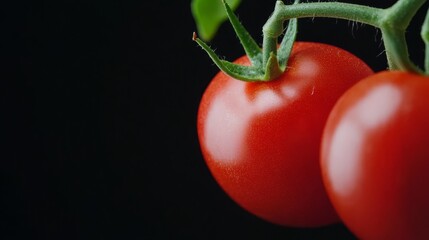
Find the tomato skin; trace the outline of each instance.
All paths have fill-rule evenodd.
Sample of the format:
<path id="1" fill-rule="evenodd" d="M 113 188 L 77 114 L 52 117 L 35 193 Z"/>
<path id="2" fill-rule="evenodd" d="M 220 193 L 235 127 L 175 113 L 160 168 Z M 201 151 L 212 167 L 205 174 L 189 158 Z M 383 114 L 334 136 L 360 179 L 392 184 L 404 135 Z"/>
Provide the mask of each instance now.
<path id="1" fill-rule="evenodd" d="M 203 156 L 212 174 L 224 191 L 243 208 L 255 215 L 270 222 L 281 225 L 299 227 L 313 227 L 327 225 L 338 221 L 338 217 L 333 209 L 325 192 L 321 178 L 319 160 L 320 141 L 324 125 L 330 111 L 337 99 L 350 87 L 361 79 L 374 73 L 367 65 L 352 54 L 333 46 L 318 43 L 296 42 L 288 63 L 289 70 L 277 79 L 269 82 L 259 83 L 249 83 L 234 79 L 221 72 L 214 77 L 204 93 L 199 107 L 197 125 L 199 140 Z M 235 62 L 244 65 L 249 65 L 249 59 L 242 57 Z"/>
<path id="2" fill-rule="evenodd" d="M 378 73 L 360 82 L 346 92 L 337 103 L 329 116 L 323 136 L 321 152 L 321 165 L 323 179 L 329 196 L 334 206 L 344 223 L 362 240 L 384 239 L 395 240 L 409 239 L 418 240 L 429 239 L 429 102 L 429 78 L 408 73 L 394 71 Z"/>

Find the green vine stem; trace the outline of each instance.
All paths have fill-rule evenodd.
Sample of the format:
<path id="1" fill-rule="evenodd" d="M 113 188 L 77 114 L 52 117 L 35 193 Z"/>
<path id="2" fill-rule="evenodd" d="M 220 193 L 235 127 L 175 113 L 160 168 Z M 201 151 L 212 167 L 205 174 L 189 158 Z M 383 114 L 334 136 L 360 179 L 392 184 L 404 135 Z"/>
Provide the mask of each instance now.
<path id="1" fill-rule="evenodd" d="M 264 25 L 262 30 L 263 34 L 262 48 L 260 48 L 241 23 L 226 2 L 222 0 L 228 17 L 247 55 L 251 62 L 251 66 L 243 66 L 220 59 L 211 48 L 194 34 L 192 39 L 205 50 L 216 65 L 229 76 L 245 81 L 270 81 L 281 75 L 287 68 L 287 63 L 297 32 L 297 19 L 308 17 L 326 17 L 354 21 L 373 26 L 381 30 L 389 69 L 407 71 L 421 74 L 425 73 L 410 60 L 405 34 L 406 30 L 417 12 L 427 0 L 399 0 L 389 8 L 378 8 L 356 4 L 336 2 L 317 2 L 301 3 L 297 0 L 292 5 L 285 5 L 281 0 L 277 0 L 273 13 Z M 429 75 L 429 12 L 421 31 L 421 36 L 426 45 L 425 70 Z M 289 22 L 279 48 L 278 39 L 284 32 L 284 24 L 287 20 Z"/>
<path id="2" fill-rule="evenodd" d="M 284 21 L 295 18 L 316 17 L 327 17 L 355 21 L 374 26 L 380 29 L 382 34 L 389 66 L 390 70 L 400 70 L 421 73 L 423 72 L 410 60 L 405 35 L 405 30 L 409 25 L 413 17 L 426 0 L 398 0 L 394 5 L 388 8 L 384 9 L 348 3 L 330 2 L 325 2 L 305 3 L 290 5 L 286 5 L 281 1 L 277 1 L 276 6 L 273 13 L 266 23 L 263 28 L 264 41 L 263 46 L 263 62 L 267 61 L 269 53 L 274 51 L 273 46 L 276 42 L 282 31 L 282 26 Z M 429 45 L 429 36 L 427 41 Z"/>

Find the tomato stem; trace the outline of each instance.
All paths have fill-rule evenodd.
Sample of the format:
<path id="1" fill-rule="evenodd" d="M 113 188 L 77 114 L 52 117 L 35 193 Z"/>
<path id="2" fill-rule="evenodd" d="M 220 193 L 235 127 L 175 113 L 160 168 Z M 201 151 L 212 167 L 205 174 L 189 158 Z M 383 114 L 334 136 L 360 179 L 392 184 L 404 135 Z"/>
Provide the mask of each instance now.
<path id="1" fill-rule="evenodd" d="M 393 28 L 401 29 L 405 31 L 409 25 L 412 19 L 415 15 L 419 9 L 427 0 L 398 0 L 395 4 L 385 10 L 384 18 L 382 22 L 388 25 Z"/>
<path id="2" fill-rule="evenodd" d="M 401 70 L 420 73 L 422 72 L 409 58 L 408 50 L 405 35 L 405 31 L 419 8 L 423 5 L 426 0 L 398 0 L 394 5 L 386 9 L 372 7 L 355 4 L 334 2 L 325 2 L 305 3 L 290 5 L 284 5 L 279 0 L 274 11 L 264 26 L 263 30 L 264 36 L 264 40 L 272 42 L 276 38 L 280 36 L 283 21 L 294 18 L 317 17 L 327 17 L 355 21 L 374 26 L 381 29 L 389 66 L 392 70 L 396 69 Z M 269 53 L 264 53 L 265 57 Z M 265 51 L 270 49 L 262 49 Z"/>
<path id="3" fill-rule="evenodd" d="M 391 70 L 400 70 L 412 72 L 416 73 L 420 73 L 424 72 L 420 69 L 410 60 L 404 32 L 396 29 L 384 28 L 386 29 L 382 29 L 382 33 L 384 44 L 386 51 L 386 55 L 390 71 Z"/>
<path id="4" fill-rule="evenodd" d="M 272 53 L 277 54 L 277 40 L 279 36 L 283 33 L 283 21 L 277 21 L 278 26 L 272 27 L 267 29 L 263 28 L 263 60 L 265 66 L 271 54 Z M 280 7 L 284 6 L 283 2 L 279 1 L 277 1 L 275 6 L 274 13 L 274 14 L 278 12 Z M 276 32 L 271 32 L 274 31 Z"/>
<path id="5" fill-rule="evenodd" d="M 423 73 L 410 59 L 406 41 L 405 32 L 411 21 L 420 7 L 427 1 L 425 0 L 399 0 L 389 8 L 383 10 L 382 18 L 379 20 L 378 27 L 381 29 L 387 57 L 390 69 L 394 70 L 395 69 L 418 73 Z"/>

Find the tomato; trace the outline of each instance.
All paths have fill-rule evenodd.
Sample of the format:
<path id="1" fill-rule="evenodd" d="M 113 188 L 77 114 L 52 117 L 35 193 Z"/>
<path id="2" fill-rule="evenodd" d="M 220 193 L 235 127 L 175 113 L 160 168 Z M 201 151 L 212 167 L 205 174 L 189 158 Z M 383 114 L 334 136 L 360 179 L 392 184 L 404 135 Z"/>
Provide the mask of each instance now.
<path id="1" fill-rule="evenodd" d="M 198 112 L 197 125 L 199 140 L 203 156 L 211 173 L 222 188 L 236 203 L 254 215 L 273 223 L 286 226 L 307 227 L 321 226 L 336 222 L 338 218 L 324 190 L 319 163 L 320 142 L 324 125 L 330 111 L 337 99 L 350 87 L 363 78 L 374 73 L 367 65 L 351 53 L 336 47 L 318 43 L 296 42 L 288 62 L 288 70 L 277 79 L 267 82 L 245 82 L 234 79 L 221 72 L 214 77 L 202 97 Z M 242 57 L 234 62 L 243 65 L 250 65 L 248 57 Z"/>
<path id="2" fill-rule="evenodd" d="M 398 239 L 429 239 L 429 78 L 409 73 L 392 71 L 379 73 L 359 82 L 342 96 L 331 112 L 323 136 L 321 154 L 321 166 L 323 179 L 329 196 L 340 217 L 353 233 L 363 240 Z"/>

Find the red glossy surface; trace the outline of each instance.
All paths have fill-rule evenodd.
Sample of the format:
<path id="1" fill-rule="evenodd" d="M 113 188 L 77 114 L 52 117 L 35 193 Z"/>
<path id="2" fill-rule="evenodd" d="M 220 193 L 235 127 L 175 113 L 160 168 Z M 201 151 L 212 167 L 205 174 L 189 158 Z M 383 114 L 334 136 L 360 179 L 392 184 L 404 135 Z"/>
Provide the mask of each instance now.
<path id="1" fill-rule="evenodd" d="M 418 240 L 429 239 L 429 79 L 421 76 L 397 72 L 382 72 L 360 82 L 346 93 L 340 100 L 331 113 L 323 136 L 322 155 L 322 171 L 328 193 L 335 207 L 347 226 L 362 240 L 378 240 L 382 239 L 397 240 L 409 239 Z"/>
<path id="2" fill-rule="evenodd" d="M 248 83 L 231 78 L 222 73 L 216 75 L 206 90 L 201 101 L 198 116 L 198 134 L 203 155 L 211 172 L 224 191 L 241 206 L 250 212 L 268 221 L 281 225 L 305 227 L 326 225 L 337 221 L 338 219 L 325 193 L 321 178 L 319 162 L 319 147 L 323 128 L 331 108 L 342 93 L 356 82 L 373 73 L 363 62 L 348 52 L 332 46 L 314 43 L 301 43 L 297 42 L 289 60 L 289 70 L 276 80 L 265 83 Z M 240 64 L 250 64 L 246 56 L 235 61 Z"/>

